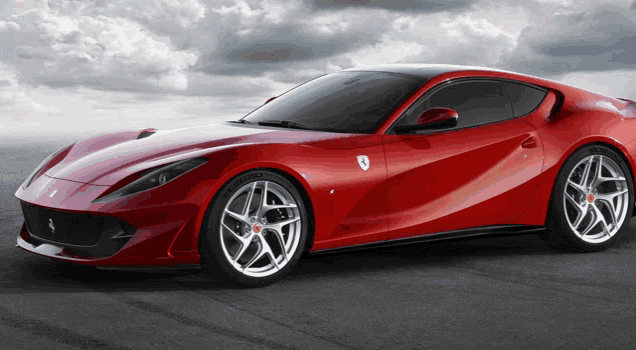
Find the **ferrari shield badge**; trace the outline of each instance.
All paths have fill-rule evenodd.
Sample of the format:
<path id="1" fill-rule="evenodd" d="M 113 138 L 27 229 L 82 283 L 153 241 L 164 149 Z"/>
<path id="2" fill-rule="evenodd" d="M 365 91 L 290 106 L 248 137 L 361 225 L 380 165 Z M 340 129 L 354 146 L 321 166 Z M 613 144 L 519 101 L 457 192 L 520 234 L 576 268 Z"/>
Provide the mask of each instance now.
<path id="1" fill-rule="evenodd" d="M 365 155 L 358 155 L 357 158 L 359 164 L 362 170 L 366 171 L 368 170 L 370 165 L 369 160 L 369 158 Z"/>

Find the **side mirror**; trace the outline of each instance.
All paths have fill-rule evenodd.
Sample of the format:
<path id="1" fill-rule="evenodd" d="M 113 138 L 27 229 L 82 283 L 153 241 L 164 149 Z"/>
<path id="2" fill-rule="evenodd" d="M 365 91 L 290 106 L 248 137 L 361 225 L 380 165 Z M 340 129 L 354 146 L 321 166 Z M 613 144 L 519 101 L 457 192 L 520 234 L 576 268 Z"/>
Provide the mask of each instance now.
<path id="1" fill-rule="evenodd" d="M 433 108 L 423 112 L 417 119 L 415 124 L 395 128 L 395 132 L 402 133 L 407 133 L 412 131 L 430 129 L 443 129 L 457 126 L 458 120 L 458 114 L 455 110 L 448 108 Z"/>
<path id="2" fill-rule="evenodd" d="M 415 125 L 421 126 L 427 128 L 442 128 L 453 127 L 457 125 L 458 119 L 458 114 L 455 110 L 448 108 L 433 108 L 423 112 L 418 118 Z"/>
<path id="3" fill-rule="evenodd" d="M 277 98 L 277 96 L 273 97 L 272 97 L 267 100 L 263 105 L 267 104 L 268 103 Z"/>

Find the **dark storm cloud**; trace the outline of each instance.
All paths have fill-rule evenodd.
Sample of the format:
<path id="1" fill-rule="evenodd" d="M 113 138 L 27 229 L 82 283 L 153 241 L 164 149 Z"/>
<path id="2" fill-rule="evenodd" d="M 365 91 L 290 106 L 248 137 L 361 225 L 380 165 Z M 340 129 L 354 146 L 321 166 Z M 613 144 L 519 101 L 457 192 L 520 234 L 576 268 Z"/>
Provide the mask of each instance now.
<path id="1" fill-rule="evenodd" d="M 380 8 L 397 11 L 408 11 L 437 12 L 461 9 L 469 7 L 477 1 L 471 0 L 307 0 L 308 4 L 315 9 L 334 9 L 350 7 L 357 7 Z"/>
<path id="2" fill-rule="evenodd" d="M 509 68 L 530 73 L 539 73 L 556 74 L 574 71 L 602 71 L 620 69 L 636 68 L 636 11 L 615 6 L 601 6 L 587 13 L 579 13 L 556 17 L 547 25 L 529 27 L 523 30 L 519 39 L 519 45 L 508 58 L 506 63 Z"/>
<path id="3" fill-rule="evenodd" d="M 234 33 L 226 32 L 218 39 L 214 49 L 200 57 L 195 69 L 210 74 L 233 75 L 260 76 L 269 72 L 281 71 L 302 63 L 319 61 L 356 50 L 367 45 L 372 45 L 380 41 L 380 34 L 388 28 L 390 21 L 384 18 L 379 18 L 376 23 L 368 26 L 356 25 L 345 32 L 318 32 L 310 26 L 297 26 L 292 24 L 278 25 L 269 25 L 263 24 L 254 28 L 254 32 L 249 35 L 242 37 Z"/>
<path id="4" fill-rule="evenodd" d="M 308 58 L 313 56 L 313 49 L 310 47 L 302 47 L 292 44 L 283 44 L 277 45 L 258 43 L 251 47 L 245 48 L 240 48 L 233 52 L 231 52 L 226 56 L 230 61 L 237 62 L 274 62 L 300 60 Z"/>

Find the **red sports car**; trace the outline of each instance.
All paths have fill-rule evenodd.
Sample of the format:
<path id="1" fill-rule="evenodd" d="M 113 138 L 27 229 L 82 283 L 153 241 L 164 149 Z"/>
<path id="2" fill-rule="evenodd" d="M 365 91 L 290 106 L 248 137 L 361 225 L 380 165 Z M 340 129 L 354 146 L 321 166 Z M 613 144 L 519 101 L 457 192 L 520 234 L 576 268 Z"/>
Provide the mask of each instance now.
<path id="1" fill-rule="evenodd" d="M 636 145 L 636 102 L 612 98 L 537 77 L 484 68 L 443 65 L 387 65 L 344 70 L 315 78 L 267 102 L 240 120 L 183 129 L 159 131 L 153 129 L 116 133 L 78 141 L 59 150 L 43 161 L 16 192 L 26 219 L 18 238 L 18 246 L 34 253 L 82 264 L 106 267 L 151 267 L 199 264 L 221 279 L 247 286 L 263 286 L 277 281 L 291 270 L 304 252 L 329 252 L 347 249 L 481 235 L 525 233 L 533 230 L 555 248 L 594 252 L 609 247 L 626 228 L 633 212 Z"/>

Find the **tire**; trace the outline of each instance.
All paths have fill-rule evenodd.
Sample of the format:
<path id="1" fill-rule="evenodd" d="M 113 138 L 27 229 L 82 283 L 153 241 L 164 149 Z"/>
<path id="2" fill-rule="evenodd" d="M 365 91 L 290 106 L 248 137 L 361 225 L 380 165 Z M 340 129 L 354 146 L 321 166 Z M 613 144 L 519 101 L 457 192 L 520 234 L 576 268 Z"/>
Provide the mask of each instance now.
<path id="1" fill-rule="evenodd" d="M 215 277 L 223 281 L 248 287 L 262 287 L 280 280 L 297 264 L 307 240 L 309 225 L 309 217 L 302 197 L 293 184 L 284 177 L 272 171 L 261 169 L 256 169 L 239 174 L 222 186 L 206 210 L 200 234 L 199 247 L 203 268 Z M 263 206 L 262 199 L 264 190 L 267 203 Z"/>
<path id="2" fill-rule="evenodd" d="M 566 161 L 557 176 L 551 197 L 546 223 L 546 230 L 540 234 L 542 239 L 556 249 L 583 252 L 594 252 L 604 250 L 611 246 L 626 229 L 632 216 L 634 201 L 634 190 L 633 179 L 628 166 L 615 151 L 603 145 L 594 144 L 585 146 L 574 152 Z"/>

